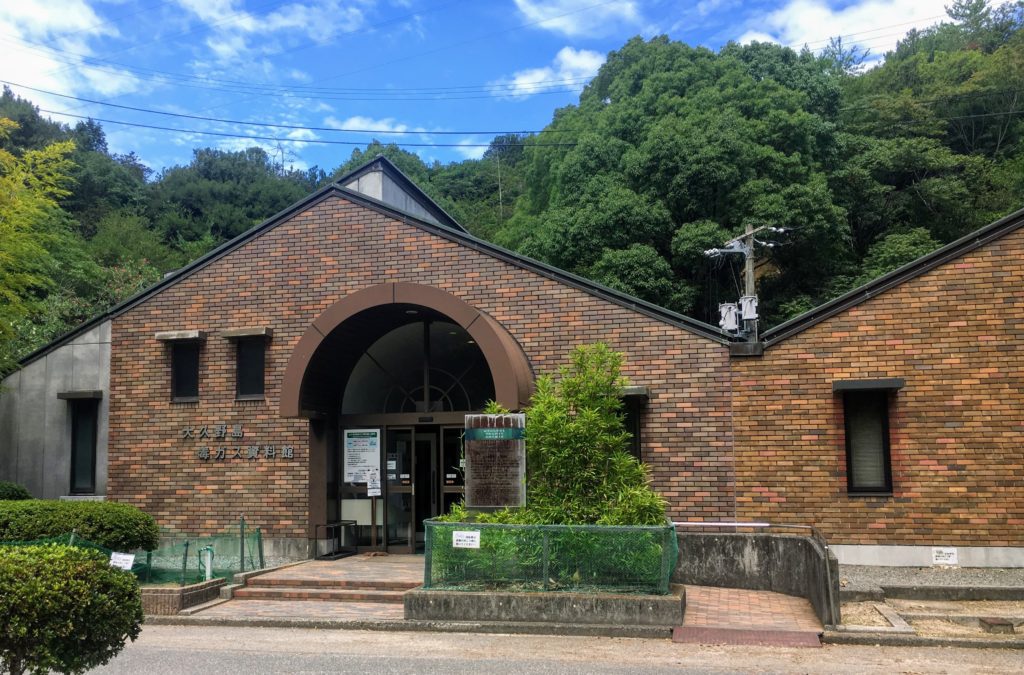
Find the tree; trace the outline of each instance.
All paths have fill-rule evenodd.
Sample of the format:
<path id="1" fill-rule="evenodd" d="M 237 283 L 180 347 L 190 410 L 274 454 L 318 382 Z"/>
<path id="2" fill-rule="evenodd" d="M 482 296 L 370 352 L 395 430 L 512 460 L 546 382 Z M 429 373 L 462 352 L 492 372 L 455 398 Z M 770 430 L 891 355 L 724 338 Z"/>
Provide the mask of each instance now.
<path id="1" fill-rule="evenodd" d="M 106 663 L 122 650 L 127 640 L 135 640 L 140 633 L 143 613 L 137 580 L 131 573 L 111 567 L 106 556 L 95 550 L 56 545 L 0 547 L 0 662 L 11 675 L 48 672 L 81 673 Z"/>
<path id="2" fill-rule="evenodd" d="M 56 200 L 66 194 L 70 163 L 66 157 L 75 149 L 70 141 L 52 144 L 43 149 L 26 151 L 20 159 L 6 150 L 0 149 L 0 373 L 9 368 L 9 362 L 3 362 L 4 344 L 12 338 L 12 323 L 30 312 L 42 291 L 53 283 L 46 272 L 53 259 L 46 243 L 55 235 L 49 225 L 58 209 Z M 17 127 L 16 123 L 0 117 L 0 143 L 6 141 Z"/>

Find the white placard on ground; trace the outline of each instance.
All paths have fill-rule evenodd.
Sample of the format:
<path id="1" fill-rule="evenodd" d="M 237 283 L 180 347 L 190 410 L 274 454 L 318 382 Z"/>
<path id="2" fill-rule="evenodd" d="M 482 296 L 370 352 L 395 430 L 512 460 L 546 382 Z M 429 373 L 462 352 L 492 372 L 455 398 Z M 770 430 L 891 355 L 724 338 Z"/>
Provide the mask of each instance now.
<path id="1" fill-rule="evenodd" d="M 932 547 L 932 564 L 937 565 L 954 566 L 958 565 L 958 548 Z"/>
<path id="2" fill-rule="evenodd" d="M 134 563 L 134 554 L 127 553 L 111 552 L 110 565 L 130 572 Z"/>
<path id="3" fill-rule="evenodd" d="M 465 548 L 480 549 L 480 531 L 453 531 L 453 548 Z"/>

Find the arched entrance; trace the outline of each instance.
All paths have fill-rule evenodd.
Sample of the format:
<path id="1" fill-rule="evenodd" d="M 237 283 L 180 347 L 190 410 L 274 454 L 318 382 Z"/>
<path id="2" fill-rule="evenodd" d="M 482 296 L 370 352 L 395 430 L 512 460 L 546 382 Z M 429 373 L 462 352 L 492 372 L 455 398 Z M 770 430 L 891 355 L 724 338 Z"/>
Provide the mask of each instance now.
<path id="1" fill-rule="evenodd" d="M 422 545 L 422 520 L 441 514 L 462 497 L 461 436 L 465 414 L 478 411 L 491 399 L 513 409 L 523 407 L 532 390 L 532 374 L 524 353 L 509 333 L 490 317 L 448 293 L 432 287 L 409 284 L 381 284 L 350 295 L 326 310 L 308 329 L 293 351 L 282 385 L 281 415 L 310 418 L 310 527 L 340 520 L 356 521 L 358 546 L 410 553 Z M 375 474 L 380 478 L 380 496 L 374 498 L 367 478 Z"/>

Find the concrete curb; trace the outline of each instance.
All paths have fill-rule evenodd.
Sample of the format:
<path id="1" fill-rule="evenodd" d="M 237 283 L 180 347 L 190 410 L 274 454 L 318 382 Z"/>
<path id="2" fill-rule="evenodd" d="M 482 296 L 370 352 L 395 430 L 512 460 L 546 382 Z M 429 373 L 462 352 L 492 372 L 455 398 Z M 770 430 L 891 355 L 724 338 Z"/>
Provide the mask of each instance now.
<path id="1" fill-rule="evenodd" d="M 992 586 L 980 587 L 958 586 L 925 586 L 882 586 L 881 590 L 886 598 L 897 599 L 927 600 L 974 601 L 982 600 L 997 601 L 1015 601 L 1024 600 L 1024 587 L 1008 586 Z"/>
<path id="2" fill-rule="evenodd" d="M 263 618 L 243 619 L 215 618 L 178 615 L 174 616 L 154 616 L 146 617 L 145 625 L 174 625 L 321 629 L 429 632 L 480 633 L 496 633 L 565 636 L 610 637 L 629 637 L 671 639 L 672 626 L 632 626 L 589 624 L 560 624 L 517 622 L 464 622 L 442 621 L 386 620 L 279 619 Z"/>
<path id="3" fill-rule="evenodd" d="M 822 634 L 822 644 L 870 645 L 904 647 L 951 647 L 993 649 L 1024 649 L 1024 640 L 990 640 L 974 638 L 962 638 L 928 637 L 904 634 L 898 634 L 879 632 L 875 633 L 857 632 L 843 632 L 828 630 Z"/>

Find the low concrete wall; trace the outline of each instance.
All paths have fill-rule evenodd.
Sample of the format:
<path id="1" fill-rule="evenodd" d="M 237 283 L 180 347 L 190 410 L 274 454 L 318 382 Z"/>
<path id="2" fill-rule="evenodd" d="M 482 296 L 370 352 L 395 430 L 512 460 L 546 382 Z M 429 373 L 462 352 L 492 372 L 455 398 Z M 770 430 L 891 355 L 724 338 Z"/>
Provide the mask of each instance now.
<path id="1" fill-rule="evenodd" d="M 568 624 L 643 626 L 682 626 L 685 601 L 685 590 L 677 585 L 669 595 L 661 596 L 555 592 L 543 593 L 487 592 L 471 592 L 417 589 L 406 592 L 404 596 L 405 618 L 413 620 L 518 622 Z"/>
<path id="2" fill-rule="evenodd" d="M 839 571 L 837 558 L 829 552 L 830 580 L 825 567 L 826 553 L 819 543 L 808 537 L 794 535 L 751 533 L 686 533 L 678 534 L 679 555 L 672 583 L 772 591 L 807 598 L 824 625 L 834 625 L 840 622 L 839 597 Z"/>
<path id="3" fill-rule="evenodd" d="M 175 615 L 182 610 L 218 598 L 221 587 L 227 583 L 227 579 L 214 579 L 210 581 L 179 587 L 142 587 L 141 592 L 143 610 L 146 615 Z"/>

